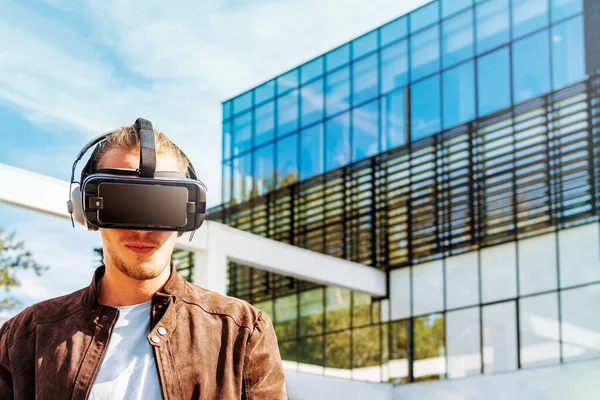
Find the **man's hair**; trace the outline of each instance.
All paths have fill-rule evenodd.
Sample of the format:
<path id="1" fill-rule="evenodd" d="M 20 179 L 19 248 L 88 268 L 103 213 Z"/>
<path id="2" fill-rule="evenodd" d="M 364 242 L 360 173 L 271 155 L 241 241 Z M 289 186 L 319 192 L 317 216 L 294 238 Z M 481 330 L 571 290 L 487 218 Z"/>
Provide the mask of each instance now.
<path id="1" fill-rule="evenodd" d="M 133 126 L 126 126 L 122 127 L 117 131 L 112 134 L 104 141 L 97 146 L 92 155 L 92 160 L 93 170 L 96 170 L 100 160 L 109 150 L 117 148 L 128 150 L 135 150 L 139 152 L 140 146 L 140 137 L 139 130 L 136 125 Z M 154 130 L 155 142 L 155 146 L 157 154 L 168 154 L 173 156 L 177 161 L 180 171 L 187 176 L 188 172 L 189 162 L 180 149 L 169 139 L 161 132 Z"/>

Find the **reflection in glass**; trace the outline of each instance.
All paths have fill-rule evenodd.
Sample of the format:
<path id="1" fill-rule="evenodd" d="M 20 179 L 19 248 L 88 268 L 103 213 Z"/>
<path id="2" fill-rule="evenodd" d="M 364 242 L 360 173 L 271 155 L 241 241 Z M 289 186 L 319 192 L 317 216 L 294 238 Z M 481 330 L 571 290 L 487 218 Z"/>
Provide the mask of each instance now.
<path id="1" fill-rule="evenodd" d="M 325 336 L 326 358 L 326 366 L 325 375 L 330 376 L 334 376 L 344 378 L 351 378 L 350 341 L 350 330 L 345 330 L 338 333 L 329 334 Z"/>
<path id="2" fill-rule="evenodd" d="M 348 328 L 350 321 L 350 311 L 351 295 L 349 289 L 328 286 L 326 289 L 326 327 L 327 331 L 333 331 Z"/>
<path id="3" fill-rule="evenodd" d="M 325 170 L 326 172 L 348 164 L 350 161 L 350 128 L 349 113 L 344 113 L 326 121 L 325 128 L 326 141 L 325 158 Z"/>
<path id="4" fill-rule="evenodd" d="M 248 109 L 252 106 L 252 92 L 250 91 L 245 93 L 244 93 L 233 99 L 233 104 L 234 114 L 238 114 Z"/>
<path id="5" fill-rule="evenodd" d="M 403 40 L 384 49 L 381 52 L 381 79 L 382 93 L 386 93 L 396 88 L 404 86 L 408 83 L 408 54 L 407 41 Z"/>
<path id="6" fill-rule="evenodd" d="M 600 318 L 591 315 L 594 310 L 597 316 L 597 306 L 600 302 L 600 283 L 588 286 L 574 289 L 564 290 L 560 292 L 561 300 L 561 309 L 562 353 L 564 361 L 582 360 L 596 358 L 600 357 Z M 594 304 L 596 307 L 590 307 Z"/>
<path id="7" fill-rule="evenodd" d="M 371 310 L 373 305 L 371 296 L 367 294 L 358 292 L 353 292 L 352 295 L 352 323 L 354 327 L 357 327 L 371 324 Z"/>
<path id="8" fill-rule="evenodd" d="M 298 298 L 296 294 L 286 296 L 275 299 L 275 319 L 274 324 L 278 340 L 282 340 L 296 338 L 296 331 L 298 319 L 297 310 L 297 300 Z"/>
<path id="9" fill-rule="evenodd" d="M 483 343 L 483 355 L 484 373 L 489 373 L 514 370 L 517 369 L 517 340 L 516 309 L 514 300 L 483 307 L 482 313 Z"/>
<path id="10" fill-rule="evenodd" d="M 295 367 L 295 363 L 297 360 L 297 355 L 298 345 L 295 339 L 290 341 L 279 341 L 279 347 L 280 353 L 284 366 L 287 368 Z M 291 362 L 290 364 L 286 364 L 286 362 Z"/>
<path id="11" fill-rule="evenodd" d="M 323 131 L 323 124 L 317 124 L 305 129 L 300 132 L 301 150 L 301 156 L 300 164 L 301 168 L 300 175 L 300 179 L 304 180 L 316 175 L 323 173 L 323 156 L 324 152 Z"/>
<path id="12" fill-rule="evenodd" d="M 282 136 L 297 129 L 298 125 L 298 90 L 294 90 L 283 96 L 278 98 L 277 103 L 278 112 L 277 117 L 277 136 Z"/>
<path id="13" fill-rule="evenodd" d="M 577 17 L 556 25 L 552 29 L 552 55 L 553 63 L 552 65 L 554 89 L 559 89 L 582 80 L 586 78 L 583 18 Z"/>
<path id="14" fill-rule="evenodd" d="M 232 154 L 232 138 L 231 121 L 230 120 L 223 122 L 223 151 L 222 156 L 225 161 L 230 158 Z"/>
<path id="15" fill-rule="evenodd" d="M 524 298 L 519 299 L 519 308 L 520 356 L 521 366 L 538 366 L 558 363 L 560 359 L 558 304 L 557 292 L 537 296 Z"/>
<path id="16" fill-rule="evenodd" d="M 442 0 L 442 19 L 472 5 L 473 0 Z"/>
<path id="17" fill-rule="evenodd" d="M 491 0 L 484 3 L 477 5 L 476 12 L 477 53 L 481 54 L 508 42 L 509 40 L 509 7 L 508 0 Z"/>
<path id="18" fill-rule="evenodd" d="M 381 109 L 382 115 L 381 119 L 382 123 L 381 150 L 384 151 L 406 144 L 405 107 L 405 89 L 401 88 L 389 94 L 381 99 L 382 104 Z"/>
<path id="19" fill-rule="evenodd" d="M 390 322 L 389 327 L 390 334 L 388 371 L 389 382 L 395 384 L 408 383 L 409 379 L 409 362 L 408 358 L 409 350 L 409 342 L 408 338 L 409 320 L 399 320 L 401 321 Z"/>
<path id="20" fill-rule="evenodd" d="M 326 76 L 326 115 L 329 116 L 336 114 L 341 111 L 348 109 L 350 106 L 350 76 L 349 67 L 346 67 Z"/>
<path id="21" fill-rule="evenodd" d="M 265 313 L 273 320 L 273 300 L 267 300 L 259 302 L 253 303 L 252 304 L 253 306 Z"/>
<path id="22" fill-rule="evenodd" d="M 511 0 L 512 4 L 512 14 L 513 40 L 518 38 L 548 25 L 548 0 Z"/>
<path id="23" fill-rule="evenodd" d="M 479 306 L 467 309 L 449 312 L 446 315 L 446 335 L 448 358 L 448 378 L 461 378 L 481 373 L 480 323 Z"/>
<path id="24" fill-rule="evenodd" d="M 438 21 L 439 19 L 439 1 L 434 1 L 414 11 L 409 14 L 410 18 L 410 26 L 411 34 L 421 29 Z"/>
<path id="25" fill-rule="evenodd" d="M 517 42 L 513 43 L 513 85 L 514 89 L 513 98 L 514 104 L 537 97 L 550 91 L 550 67 L 548 33 L 547 29 Z"/>
<path id="26" fill-rule="evenodd" d="M 469 121 L 475 119 L 475 87 L 474 64 L 473 60 L 453 68 L 444 72 L 443 79 L 443 113 L 444 129 L 446 129 Z"/>
<path id="27" fill-rule="evenodd" d="M 223 120 L 228 119 L 231 115 L 231 101 L 227 101 L 222 104 L 222 108 Z"/>
<path id="28" fill-rule="evenodd" d="M 263 195 L 270 191 L 274 190 L 275 186 L 274 161 L 274 144 L 272 143 L 255 150 L 254 159 L 255 164 L 254 167 L 255 182 L 254 191 L 254 195 L 259 196 Z"/>
<path id="29" fill-rule="evenodd" d="M 352 144 L 353 148 L 352 161 L 357 161 L 374 155 L 379 152 L 378 146 L 379 132 L 379 100 L 374 100 L 369 103 L 353 109 L 352 114 L 352 124 L 353 128 L 352 133 Z"/>
<path id="30" fill-rule="evenodd" d="M 272 99 L 274 96 L 275 82 L 276 81 L 272 80 L 259 86 L 254 90 L 255 104 L 258 105 L 265 101 Z"/>
<path id="31" fill-rule="evenodd" d="M 478 94 L 478 116 L 481 117 L 510 106 L 511 102 L 510 93 L 509 62 L 509 52 L 507 48 L 503 48 L 478 59 L 478 82 L 477 86 Z"/>
<path id="32" fill-rule="evenodd" d="M 414 381 L 440 380 L 444 379 L 446 370 L 444 314 L 431 314 L 423 317 L 414 318 L 414 362 L 413 371 Z"/>
<path id="33" fill-rule="evenodd" d="M 232 180 L 231 176 L 232 170 L 232 161 L 226 161 L 223 163 L 222 182 L 223 180 L 222 189 L 222 202 L 227 205 L 231 200 L 231 188 Z"/>
<path id="34" fill-rule="evenodd" d="M 250 112 L 238 116 L 233 119 L 233 127 L 234 131 L 233 140 L 233 155 L 237 155 L 241 153 L 245 152 L 251 149 L 252 145 L 252 130 L 251 123 L 252 117 Z"/>
<path id="35" fill-rule="evenodd" d="M 354 63 L 353 66 L 353 104 L 356 105 L 375 97 L 378 95 L 378 55 L 374 54 Z"/>
<path id="36" fill-rule="evenodd" d="M 417 80 L 423 77 L 434 73 L 440 69 L 440 59 L 439 24 L 411 37 L 410 43 L 411 53 L 411 81 Z"/>
<path id="37" fill-rule="evenodd" d="M 406 36 L 407 34 L 407 17 L 403 16 L 385 25 L 380 28 L 380 34 L 381 46 L 384 46 Z"/>
<path id="38" fill-rule="evenodd" d="M 443 22 L 443 64 L 444 68 L 473 57 L 473 46 L 474 42 L 473 35 L 473 14 L 471 9 L 466 11 Z"/>
<path id="39" fill-rule="evenodd" d="M 349 43 L 344 45 L 329 52 L 326 56 L 326 69 L 328 72 L 333 70 L 346 64 L 349 63 L 350 55 L 350 47 Z"/>
<path id="40" fill-rule="evenodd" d="M 276 168 L 277 187 L 283 187 L 292 184 L 298 181 L 299 176 L 298 157 L 298 134 L 295 133 L 277 141 L 276 146 L 277 170 Z"/>
<path id="41" fill-rule="evenodd" d="M 293 88 L 296 88 L 298 85 L 298 68 L 288 72 L 282 75 L 277 78 L 277 94 L 280 95 L 288 91 Z"/>
<path id="42" fill-rule="evenodd" d="M 233 172 L 234 176 L 233 189 L 234 190 L 233 197 L 236 203 L 240 203 L 249 199 L 252 191 L 253 182 L 252 171 L 252 153 L 247 153 L 244 155 L 234 159 L 233 164 L 234 171 Z"/>
<path id="43" fill-rule="evenodd" d="M 378 31 L 373 31 L 355 39 L 352 43 L 352 56 L 355 60 L 363 56 L 376 50 L 378 43 L 377 35 Z"/>
<path id="44" fill-rule="evenodd" d="M 323 349 L 323 337 L 321 336 L 315 337 L 303 338 L 298 341 L 298 359 L 299 365 L 298 369 L 300 372 L 304 372 L 323 375 L 324 358 Z"/>
<path id="45" fill-rule="evenodd" d="M 304 291 L 300 293 L 300 335 L 302 336 L 319 334 L 323 332 L 324 310 L 324 299 L 323 288 L 311 289 L 313 290 Z"/>
<path id="46" fill-rule="evenodd" d="M 323 117 L 323 79 L 319 79 L 301 88 L 301 125 L 306 126 L 322 119 Z"/>
<path id="47" fill-rule="evenodd" d="M 301 77 L 301 83 L 303 84 L 323 74 L 323 56 L 308 62 L 302 66 L 300 71 Z"/>
<path id="48" fill-rule="evenodd" d="M 558 21 L 570 16 L 574 15 L 583 11 L 583 0 L 550 0 L 551 6 L 551 10 L 552 22 Z"/>
<path id="49" fill-rule="evenodd" d="M 438 132 L 441 128 L 440 83 L 440 76 L 436 75 L 413 85 L 411 92 L 411 140 L 415 141 Z"/>
<path id="50" fill-rule="evenodd" d="M 381 378 L 380 333 L 379 325 L 369 326 L 369 327 L 354 329 L 353 333 L 352 342 L 353 352 L 352 375 L 352 379 L 375 382 L 380 382 Z"/>
<path id="51" fill-rule="evenodd" d="M 254 120 L 255 130 L 255 141 L 254 146 L 257 147 L 274 139 L 274 104 L 272 101 L 256 108 Z"/>

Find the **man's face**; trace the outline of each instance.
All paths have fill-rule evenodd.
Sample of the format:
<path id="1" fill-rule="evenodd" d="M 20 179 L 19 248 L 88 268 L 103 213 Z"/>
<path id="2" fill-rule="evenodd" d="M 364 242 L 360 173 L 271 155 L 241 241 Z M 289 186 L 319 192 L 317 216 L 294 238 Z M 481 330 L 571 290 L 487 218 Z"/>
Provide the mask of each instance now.
<path id="1" fill-rule="evenodd" d="M 109 229 L 99 228 L 102 239 L 104 252 L 107 263 L 111 263 L 119 269 L 122 273 L 131 278 L 139 280 L 147 280 L 157 277 L 168 266 L 177 238 L 177 231 L 152 231 L 117 229 Z M 98 163 L 98 168 L 124 168 L 135 169 L 139 167 L 139 150 L 127 150 L 118 148 L 109 150 Z M 180 171 L 175 157 L 169 154 L 156 153 L 156 171 Z"/>

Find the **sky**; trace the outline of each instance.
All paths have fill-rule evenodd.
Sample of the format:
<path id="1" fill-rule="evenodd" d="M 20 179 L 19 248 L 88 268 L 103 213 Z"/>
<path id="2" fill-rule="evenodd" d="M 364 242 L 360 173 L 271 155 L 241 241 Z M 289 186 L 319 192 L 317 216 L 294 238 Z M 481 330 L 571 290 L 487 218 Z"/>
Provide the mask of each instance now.
<path id="1" fill-rule="evenodd" d="M 160 0 L 130 1 L 0 0 L 0 162 L 68 181 L 74 159 L 85 143 L 97 135 L 123 125 L 131 125 L 139 116 L 148 119 L 185 151 L 208 190 L 208 207 L 219 204 L 221 199 L 221 102 L 334 48 L 424 4 L 430 0 L 338 0 L 234 1 L 184 0 L 173 3 Z M 88 285 L 98 260 L 92 249 L 102 246 L 99 233 L 72 228 L 70 221 L 0 203 L 0 227 L 15 234 L 38 262 L 50 268 L 41 277 L 21 272 L 22 285 L 10 293 L 22 303 L 13 313 L 36 302 L 71 292 Z M 78 169 L 86 162 L 90 150 Z"/>

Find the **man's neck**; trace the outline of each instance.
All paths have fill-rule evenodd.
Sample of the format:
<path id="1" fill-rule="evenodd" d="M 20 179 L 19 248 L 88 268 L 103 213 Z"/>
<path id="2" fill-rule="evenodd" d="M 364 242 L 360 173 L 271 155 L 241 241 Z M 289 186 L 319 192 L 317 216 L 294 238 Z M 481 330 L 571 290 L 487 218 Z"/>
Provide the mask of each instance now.
<path id="1" fill-rule="evenodd" d="M 155 293 L 163 288 L 170 276 L 170 266 L 167 266 L 160 275 L 155 278 L 147 280 L 138 280 L 128 277 L 115 267 L 107 264 L 105 269 L 105 273 L 100 282 L 99 292 L 99 302 L 104 305 L 115 307 L 134 305 L 150 301 Z"/>

